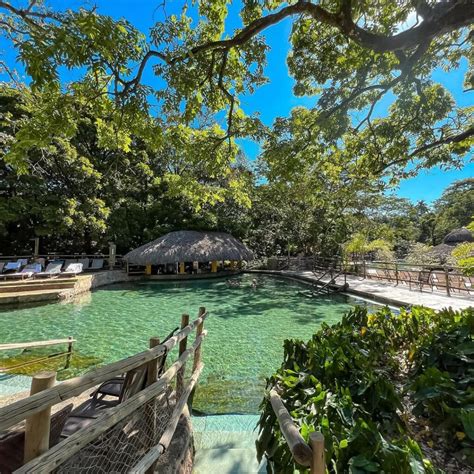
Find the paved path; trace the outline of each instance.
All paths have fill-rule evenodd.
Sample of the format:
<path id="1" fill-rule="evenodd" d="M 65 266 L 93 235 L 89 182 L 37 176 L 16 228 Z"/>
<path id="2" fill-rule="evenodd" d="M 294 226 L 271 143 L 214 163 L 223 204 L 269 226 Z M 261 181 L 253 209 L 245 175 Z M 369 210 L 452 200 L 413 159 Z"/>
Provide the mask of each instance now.
<path id="1" fill-rule="evenodd" d="M 432 292 L 426 289 L 422 292 L 415 290 L 411 290 L 406 286 L 400 284 L 397 286 L 389 282 L 364 279 L 356 276 L 348 275 L 347 282 L 349 285 L 349 293 L 391 305 L 401 306 L 410 305 L 420 305 L 438 310 L 450 307 L 455 310 L 464 309 L 474 305 L 474 297 L 466 298 L 455 296 L 450 297 L 436 292 Z M 254 272 L 259 272 L 292 277 L 310 282 L 318 279 L 311 271 L 291 271 L 287 270 L 281 271 L 262 271 L 258 270 Z M 340 277 L 336 279 L 336 284 L 344 285 L 344 277 Z M 329 278 L 323 279 L 326 283 Z"/>

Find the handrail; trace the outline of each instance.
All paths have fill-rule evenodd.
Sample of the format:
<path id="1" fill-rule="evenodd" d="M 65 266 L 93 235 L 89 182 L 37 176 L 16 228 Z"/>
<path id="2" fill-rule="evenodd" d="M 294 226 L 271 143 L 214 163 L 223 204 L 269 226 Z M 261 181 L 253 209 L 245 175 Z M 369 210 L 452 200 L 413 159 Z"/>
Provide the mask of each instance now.
<path id="1" fill-rule="evenodd" d="M 175 336 L 171 338 L 164 344 L 160 344 L 155 347 L 121 360 L 93 370 L 84 375 L 67 380 L 60 384 L 49 388 L 27 398 L 14 402 L 7 406 L 0 408 L 0 431 L 5 429 L 49 407 L 80 394 L 86 390 L 108 380 L 113 377 L 138 367 L 162 355 L 187 336 L 190 332 L 204 321 L 209 314 L 205 311 L 201 316 L 184 328 Z"/>
<path id="2" fill-rule="evenodd" d="M 61 339 L 41 341 L 35 341 L 19 343 L 12 343 L 0 344 L 0 351 L 5 350 L 25 349 L 39 347 L 45 347 L 62 344 L 68 344 L 67 350 L 54 354 L 30 360 L 8 367 L 0 367 L 0 372 L 9 372 L 30 365 L 36 364 L 43 361 L 64 356 L 66 356 L 66 361 L 65 368 L 69 367 L 70 362 L 73 351 L 73 343 L 77 341 L 70 336 L 66 339 Z"/>
<path id="3" fill-rule="evenodd" d="M 296 462 L 301 465 L 306 467 L 310 467 L 311 474 L 325 474 L 324 449 L 324 436 L 320 433 L 316 432 L 310 434 L 310 442 L 311 446 L 307 444 L 299 432 L 298 428 L 294 422 L 274 387 L 270 392 L 269 396 L 271 405 L 278 421 L 281 431 Z"/>
<path id="4" fill-rule="evenodd" d="M 0 344 L 0 351 L 5 350 L 21 349 L 25 349 L 35 347 L 42 347 L 61 344 L 64 343 L 72 343 L 77 342 L 76 339 L 69 338 L 65 339 L 61 339 L 41 341 L 35 341 L 20 343 L 12 343 Z"/>

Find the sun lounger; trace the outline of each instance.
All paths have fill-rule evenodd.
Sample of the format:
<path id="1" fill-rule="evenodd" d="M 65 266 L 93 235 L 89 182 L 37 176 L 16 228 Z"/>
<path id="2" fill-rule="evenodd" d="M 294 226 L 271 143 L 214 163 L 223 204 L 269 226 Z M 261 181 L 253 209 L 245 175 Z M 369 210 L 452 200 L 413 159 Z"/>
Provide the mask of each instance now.
<path id="1" fill-rule="evenodd" d="M 20 272 L 12 273 L 3 275 L 4 279 L 21 279 L 21 280 L 25 279 L 30 278 L 35 274 L 36 274 L 40 273 L 42 269 L 41 264 L 37 263 L 30 263 L 32 264 L 27 264 Z"/>
<path id="2" fill-rule="evenodd" d="M 61 259 L 60 261 L 56 261 L 50 262 L 47 266 L 45 271 L 35 274 L 35 277 L 43 278 L 47 278 L 56 277 L 60 275 L 62 266 L 63 266 L 63 262 Z"/>
<path id="3" fill-rule="evenodd" d="M 4 267 L 6 263 L 7 262 L 0 262 L 0 273 L 2 272 Z"/>
<path id="4" fill-rule="evenodd" d="M 4 274 L 7 272 L 12 272 L 14 273 L 19 272 L 22 266 L 22 260 L 17 260 L 16 262 L 10 261 L 5 264 L 3 268 L 3 272 Z"/>
<path id="5" fill-rule="evenodd" d="M 83 271 L 85 271 L 89 268 L 90 262 L 89 258 L 83 257 L 85 258 L 82 258 L 78 259 L 78 263 L 81 263 L 83 267 Z"/>
<path id="6" fill-rule="evenodd" d="M 98 271 L 103 269 L 104 263 L 104 259 L 102 258 L 98 258 L 100 259 L 92 259 L 92 261 L 90 267 L 87 269 L 90 271 Z"/>
<path id="7" fill-rule="evenodd" d="M 109 408 L 116 406 L 125 401 L 146 387 L 146 377 L 148 369 L 146 365 L 135 368 L 129 371 L 123 376 L 116 377 L 103 383 L 91 394 L 91 398 L 77 407 L 71 414 L 67 421 L 61 434 L 63 438 L 67 437 L 79 430 L 89 425 Z M 157 361 L 158 378 L 164 372 L 167 353 L 166 351 Z M 180 328 L 176 328 L 161 342 L 164 343 L 174 335 Z M 113 398 L 111 400 L 106 397 Z"/>
<path id="8" fill-rule="evenodd" d="M 61 274 L 61 276 L 67 276 L 67 277 L 71 276 L 75 276 L 83 271 L 83 268 L 82 263 L 70 263 L 66 268 Z"/>
<path id="9" fill-rule="evenodd" d="M 66 269 L 70 264 L 77 263 L 77 259 L 65 259 L 64 262 L 63 267 L 64 265 L 64 269 Z"/>

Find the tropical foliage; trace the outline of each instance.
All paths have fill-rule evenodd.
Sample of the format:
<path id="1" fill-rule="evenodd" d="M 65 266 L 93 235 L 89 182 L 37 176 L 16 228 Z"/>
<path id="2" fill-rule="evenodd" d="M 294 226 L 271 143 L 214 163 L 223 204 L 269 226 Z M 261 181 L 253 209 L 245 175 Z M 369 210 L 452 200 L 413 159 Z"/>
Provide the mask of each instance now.
<path id="1" fill-rule="evenodd" d="M 267 388 L 275 387 L 306 440 L 312 431 L 321 431 L 325 437 L 326 462 L 329 472 L 380 472 L 403 473 L 438 472 L 435 459 L 429 460 L 430 447 L 436 446 L 437 451 L 448 450 L 464 462 L 474 463 L 474 434 L 472 427 L 474 413 L 473 368 L 474 340 L 474 312 L 472 308 L 461 312 L 446 310 L 438 312 L 423 308 L 402 309 L 398 315 L 386 308 L 371 314 L 364 308 L 358 307 L 346 314 L 340 323 L 331 326 L 325 325 L 307 342 L 286 340 L 284 360 L 281 367 L 267 382 Z M 267 456 L 270 472 L 291 472 L 302 467 L 295 464 L 283 438 L 269 401 L 265 399 L 261 406 L 260 432 L 257 446 L 260 457 Z"/>
<path id="2" fill-rule="evenodd" d="M 316 251 L 331 255 L 358 232 L 370 243 L 383 237 L 399 255 L 414 241 L 435 245 L 450 229 L 466 224 L 464 214 L 472 211 L 472 181 L 454 186 L 435 208 L 386 197 L 381 193 L 424 166 L 461 166 L 471 150 L 474 131 L 472 108 L 460 106 L 433 73 L 438 67 L 451 72 L 468 62 L 464 78 L 465 91 L 472 89 L 472 7 L 461 2 L 381 2 L 377 3 L 331 0 L 323 3 L 266 1 L 242 2 L 238 19 L 228 3 L 218 0 L 201 0 L 157 21 L 148 32 L 141 32 L 125 19 L 114 19 L 87 5 L 79 9 L 53 9 L 39 1 L 21 2 L 0 0 L 0 30 L 17 54 L 17 63 L 1 62 L 3 76 L 11 80 L 2 86 L 0 153 L 1 176 L 0 231 L 5 252 L 25 252 L 32 236 L 43 236 L 44 250 L 97 250 L 113 239 L 121 252 L 165 231 L 186 227 L 229 230 L 246 239 L 261 253 Z M 315 108 L 296 107 L 288 117 L 277 117 L 271 128 L 264 125 L 256 114 L 247 116 L 242 98 L 266 82 L 265 67 L 269 47 L 262 32 L 286 18 L 292 22 L 288 68 L 295 81 L 294 94 L 316 97 Z M 248 165 L 239 148 L 239 137 L 259 141 L 263 148 L 255 170 Z M 145 83 L 144 71 L 151 69 L 156 79 Z M 16 73 L 17 66 L 26 73 L 26 79 Z"/>

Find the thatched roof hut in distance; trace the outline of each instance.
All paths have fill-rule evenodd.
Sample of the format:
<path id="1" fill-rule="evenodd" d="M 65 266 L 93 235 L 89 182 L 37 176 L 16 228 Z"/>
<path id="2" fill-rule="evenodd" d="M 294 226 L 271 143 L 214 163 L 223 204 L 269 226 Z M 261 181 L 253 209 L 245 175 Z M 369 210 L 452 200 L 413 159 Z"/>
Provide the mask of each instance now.
<path id="1" fill-rule="evenodd" d="M 244 260 L 248 261 L 253 259 L 253 254 L 245 245 L 230 234 L 219 232 L 177 231 L 169 233 L 130 252 L 125 255 L 124 259 L 130 264 L 146 266 L 147 265 L 158 265 L 182 262 L 205 262 L 229 260 L 240 261 Z"/>
<path id="2" fill-rule="evenodd" d="M 461 243 L 466 242 L 473 242 L 474 240 L 472 233 L 468 229 L 464 228 L 458 228 L 460 229 L 455 229 L 445 236 L 442 243 L 432 248 L 429 254 L 440 263 L 443 264 L 447 263 L 451 256 L 451 254 L 455 247 Z"/>
<path id="3" fill-rule="evenodd" d="M 445 236 L 443 243 L 448 245 L 455 246 L 460 243 L 467 242 L 473 242 L 474 238 L 471 232 L 466 228 L 458 228 L 460 229 L 455 229 Z"/>

